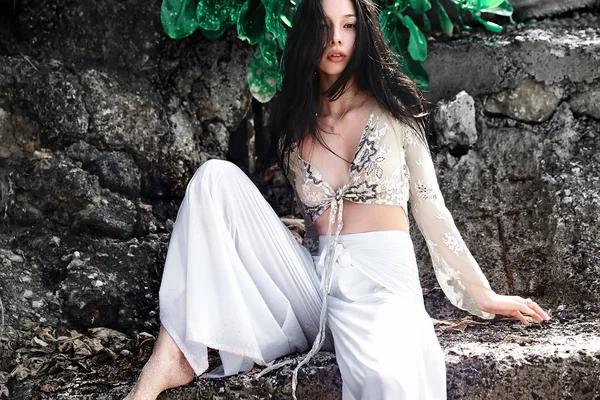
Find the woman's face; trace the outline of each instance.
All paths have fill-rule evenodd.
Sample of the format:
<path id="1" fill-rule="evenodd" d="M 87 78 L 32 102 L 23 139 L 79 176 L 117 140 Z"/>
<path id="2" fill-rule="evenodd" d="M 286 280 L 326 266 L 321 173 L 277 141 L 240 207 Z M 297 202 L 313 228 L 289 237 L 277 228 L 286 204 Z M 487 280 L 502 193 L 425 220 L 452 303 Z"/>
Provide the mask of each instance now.
<path id="1" fill-rule="evenodd" d="M 317 68 L 321 72 L 328 75 L 340 75 L 348 63 L 353 52 L 356 35 L 356 28 L 357 18 L 352 0 L 321 0 L 326 19 L 325 22 L 328 28 L 329 33 L 323 53 Z"/>

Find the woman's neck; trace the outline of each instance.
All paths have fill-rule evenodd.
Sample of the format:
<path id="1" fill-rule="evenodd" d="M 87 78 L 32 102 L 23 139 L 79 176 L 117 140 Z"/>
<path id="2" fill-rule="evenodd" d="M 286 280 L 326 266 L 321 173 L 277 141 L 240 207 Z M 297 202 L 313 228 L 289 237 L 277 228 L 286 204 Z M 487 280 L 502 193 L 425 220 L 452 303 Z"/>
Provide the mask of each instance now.
<path id="1" fill-rule="evenodd" d="M 362 98 L 363 94 L 358 88 L 353 79 L 349 80 L 344 93 L 335 101 L 329 101 L 329 98 L 325 96 L 321 96 L 319 100 L 318 111 L 318 115 L 321 117 L 327 117 L 331 116 L 336 117 L 340 116 L 350 108 L 353 104 L 361 104 L 359 97 Z M 320 91 L 323 92 L 329 88 L 335 81 L 336 77 L 328 79 L 326 77 L 320 76 Z"/>

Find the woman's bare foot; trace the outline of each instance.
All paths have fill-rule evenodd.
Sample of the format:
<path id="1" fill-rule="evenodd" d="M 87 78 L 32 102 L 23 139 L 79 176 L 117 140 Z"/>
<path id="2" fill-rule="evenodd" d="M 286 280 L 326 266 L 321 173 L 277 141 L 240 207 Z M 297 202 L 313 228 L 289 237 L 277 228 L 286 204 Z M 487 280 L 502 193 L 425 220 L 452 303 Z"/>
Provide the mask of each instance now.
<path id="1" fill-rule="evenodd" d="M 124 400 L 154 400 L 164 390 L 178 386 L 184 385 L 192 381 L 194 377 L 194 371 L 185 358 L 183 354 L 165 328 L 161 325 L 158 338 L 154 346 L 153 351 L 151 356 L 143 368 L 141 373 L 132 391 L 126 396 Z"/>

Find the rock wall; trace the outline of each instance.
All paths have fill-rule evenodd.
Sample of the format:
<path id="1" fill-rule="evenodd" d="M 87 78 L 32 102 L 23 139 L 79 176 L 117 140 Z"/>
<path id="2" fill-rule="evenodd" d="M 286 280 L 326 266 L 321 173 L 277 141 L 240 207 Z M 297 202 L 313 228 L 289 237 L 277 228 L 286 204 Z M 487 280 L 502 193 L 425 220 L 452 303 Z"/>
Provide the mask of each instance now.
<path id="1" fill-rule="evenodd" d="M 600 268 L 597 243 L 599 212 L 598 186 L 600 175 L 598 152 L 599 121 L 597 117 L 600 50 L 599 17 L 597 13 L 511 25 L 503 35 L 475 32 L 450 41 L 434 41 L 425 64 L 431 76 L 430 98 L 438 101 L 434 114 L 439 172 L 445 198 L 469 247 L 496 291 L 543 299 L 551 310 L 567 303 L 579 306 L 586 312 L 598 313 Z M 432 315 L 451 315 L 439 290 L 430 294 Z M 421 271 L 426 288 L 436 284 L 429 271 Z M 426 264 L 426 248 L 421 244 L 418 253 Z"/>
<path id="2" fill-rule="evenodd" d="M 266 141 L 263 128 L 269 108 L 252 102 L 244 76 L 253 50 L 236 39 L 233 30 L 214 42 L 198 34 L 173 42 L 162 33 L 158 16 L 160 1 L 140 2 L 71 2 L 22 0 L 0 7 L 0 262 L 0 297 L 5 305 L 6 334 L 30 330 L 39 325 L 60 331 L 107 327 L 132 335 L 158 331 L 158 288 L 170 232 L 188 180 L 199 166 L 210 158 L 228 158 L 250 172 L 260 163 Z M 433 34 L 425 66 L 432 80 L 426 96 L 434 104 L 435 134 L 432 138 L 441 186 L 447 203 L 464 238 L 497 292 L 532 297 L 566 323 L 598 320 L 600 291 L 599 229 L 600 128 L 600 16 L 596 9 L 558 17 L 520 22 L 499 35 L 479 30 L 448 39 Z M 507 370 L 522 368 L 497 355 L 468 357 L 457 346 L 449 380 L 452 397 L 475 398 L 488 390 L 507 394 L 504 378 L 494 375 L 494 363 L 500 359 Z M 435 280 L 424 244 L 412 225 L 427 308 L 434 319 L 464 316 L 447 302 Z M 0 360 L 0 399 L 5 381 L 20 398 L 39 396 L 39 383 L 14 372 L 18 358 L 9 339 L 0 339 L 3 350 Z M 266 182 L 259 173 L 250 175 L 279 214 L 299 213 L 289 191 L 277 174 Z M 340 385 L 332 357 L 324 356 L 325 364 L 310 371 L 318 378 L 306 393 L 325 393 Z M 469 389 L 469 373 L 483 363 L 493 385 Z M 258 397 L 281 386 L 265 383 L 247 393 Z M 593 398 L 587 382 L 573 388 L 591 395 L 572 398 Z M 233 396 L 240 396 L 240 384 L 233 381 L 227 385 Z M 209 385 L 193 396 L 224 392 Z M 527 398 L 525 392 L 515 392 L 505 398 Z M 590 372 L 597 371 L 597 363 L 583 364 Z M 455 343 L 441 339 L 446 349 Z M 119 398 L 117 391 L 105 398 Z"/>
<path id="3" fill-rule="evenodd" d="M 252 51 L 229 33 L 222 41 L 208 41 L 199 35 L 176 42 L 163 35 L 158 17 L 159 2 L 118 5 L 111 1 L 80 4 L 20 1 L 14 13 L 0 17 L 0 200 L 4 224 L 0 242 L 7 255 L 3 258 L 6 268 L 0 271 L 0 288 L 6 307 L 8 323 L 24 327 L 37 323 L 80 328 L 103 325 L 129 331 L 156 328 L 156 294 L 169 233 L 188 180 L 196 169 L 209 158 L 227 158 L 231 132 L 242 126 L 251 105 L 244 74 Z"/>

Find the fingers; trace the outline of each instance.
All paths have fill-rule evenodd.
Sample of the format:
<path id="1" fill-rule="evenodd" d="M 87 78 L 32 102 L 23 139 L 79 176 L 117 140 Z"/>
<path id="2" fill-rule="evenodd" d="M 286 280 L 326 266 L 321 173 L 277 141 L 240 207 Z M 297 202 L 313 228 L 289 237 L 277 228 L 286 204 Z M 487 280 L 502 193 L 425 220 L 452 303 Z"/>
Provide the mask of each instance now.
<path id="1" fill-rule="evenodd" d="M 550 318 L 547 313 L 544 312 L 538 304 L 534 302 L 529 299 L 520 298 L 521 302 L 518 302 L 518 311 L 525 314 L 529 315 L 534 318 L 537 322 L 541 323 L 542 321 L 549 320 Z"/>
<path id="2" fill-rule="evenodd" d="M 517 308 L 516 312 L 517 311 L 521 317 L 522 318 L 516 317 L 518 318 L 522 321 L 526 321 L 523 315 L 521 314 L 525 314 L 529 315 L 534 318 L 537 322 L 541 322 L 543 320 L 542 317 L 537 314 L 534 310 L 524 303 L 521 303 L 517 302 L 516 304 Z M 525 323 L 526 326 L 529 323 Z"/>
<path id="3" fill-rule="evenodd" d="M 529 324 L 523 315 L 519 311 L 515 311 L 512 315 L 513 316 L 520 320 L 524 325 L 529 325 Z"/>
<path id="4" fill-rule="evenodd" d="M 550 317 L 537 303 L 533 302 L 528 304 L 529 307 L 534 310 L 537 314 L 543 318 L 543 320 L 548 320 L 551 318 Z"/>
<path id="5" fill-rule="evenodd" d="M 490 306 L 486 311 L 493 313 L 508 315 L 515 317 L 525 325 L 529 325 L 525 316 L 526 315 L 530 316 L 539 323 L 549 320 L 550 316 L 536 303 L 530 299 L 526 299 L 520 296 L 508 296 L 498 295 Z"/>

